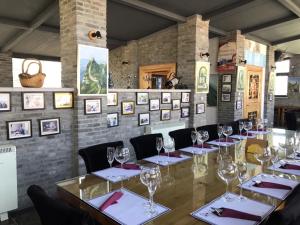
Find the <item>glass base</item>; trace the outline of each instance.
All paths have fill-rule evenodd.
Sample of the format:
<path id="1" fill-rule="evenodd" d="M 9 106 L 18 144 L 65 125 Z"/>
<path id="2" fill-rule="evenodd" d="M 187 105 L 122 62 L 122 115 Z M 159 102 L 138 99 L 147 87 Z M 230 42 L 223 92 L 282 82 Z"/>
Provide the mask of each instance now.
<path id="1" fill-rule="evenodd" d="M 222 198 L 224 202 L 230 202 L 234 201 L 234 198 L 230 197 L 228 193 L 226 193 Z"/>
<path id="2" fill-rule="evenodd" d="M 240 200 L 238 201 L 246 201 L 247 199 L 248 198 L 242 195 L 240 195 L 238 199 Z"/>

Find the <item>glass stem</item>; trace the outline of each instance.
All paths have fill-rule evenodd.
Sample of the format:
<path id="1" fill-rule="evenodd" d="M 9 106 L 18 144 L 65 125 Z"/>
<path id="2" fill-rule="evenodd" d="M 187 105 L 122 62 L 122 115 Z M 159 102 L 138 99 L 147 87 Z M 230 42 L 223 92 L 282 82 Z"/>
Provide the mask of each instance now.
<path id="1" fill-rule="evenodd" d="M 239 185 L 241 185 L 240 188 L 240 199 L 243 195 L 242 194 L 243 189 L 242 188 L 242 183 Z"/>
<path id="2" fill-rule="evenodd" d="M 150 207 L 150 211 L 152 211 L 153 207 L 153 192 L 151 191 L 149 191 L 149 199 Z"/>
<path id="3" fill-rule="evenodd" d="M 226 195 L 228 195 L 229 191 L 229 185 L 227 181 L 226 183 Z"/>

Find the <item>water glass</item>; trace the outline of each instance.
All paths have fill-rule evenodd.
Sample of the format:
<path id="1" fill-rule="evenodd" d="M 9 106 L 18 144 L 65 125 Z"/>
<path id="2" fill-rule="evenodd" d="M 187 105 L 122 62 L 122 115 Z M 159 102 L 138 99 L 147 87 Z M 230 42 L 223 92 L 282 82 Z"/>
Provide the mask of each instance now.
<path id="1" fill-rule="evenodd" d="M 115 148 L 113 147 L 107 147 L 107 157 L 110 167 L 112 167 L 112 164 L 114 160 L 115 154 Z"/>
<path id="2" fill-rule="evenodd" d="M 202 146 L 202 150 L 203 148 L 203 146 L 204 142 L 208 140 L 209 138 L 209 133 L 206 131 L 200 130 L 198 133 L 198 139 Z"/>
<path id="3" fill-rule="evenodd" d="M 197 140 L 198 134 L 198 132 L 196 131 L 192 131 L 191 133 L 191 137 L 193 145 L 193 147 L 194 147 Z"/>
<path id="4" fill-rule="evenodd" d="M 129 160 L 130 158 L 130 152 L 128 148 L 117 148 L 115 152 L 115 159 L 121 164 L 121 168 L 123 168 L 123 164 Z"/>
<path id="5" fill-rule="evenodd" d="M 242 135 L 242 131 L 244 128 L 244 122 L 240 121 L 239 122 L 239 127 L 240 135 Z"/>
<path id="6" fill-rule="evenodd" d="M 226 138 L 226 143 L 228 140 L 228 136 L 230 136 L 233 132 L 232 126 L 224 125 L 223 128 L 223 133 Z"/>
<path id="7" fill-rule="evenodd" d="M 175 147 L 175 143 L 173 138 L 169 137 L 167 138 L 165 138 L 163 142 L 163 146 L 165 151 L 167 152 L 168 156 L 169 159 L 169 152 L 173 151 Z"/>
<path id="8" fill-rule="evenodd" d="M 160 153 L 160 152 L 163 146 L 163 138 L 161 137 L 157 137 L 156 140 L 156 148 L 158 152 L 158 158 Z"/>
<path id="9" fill-rule="evenodd" d="M 219 125 L 218 125 L 217 129 L 219 140 L 219 142 L 221 138 L 223 133 L 223 126 Z"/>
<path id="10" fill-rule="evenodd" d="M 247 198 L 243 196 L 242 191 L 243 191 L 242 184 L 244 182 L 248 179 L 248 175 L 247 172 L 248 168 L 247 167 L 247 163 L 245 162 L 238 162 L 237 165 L 238 175 L 238 179 L 240 183 L 240 194 L 239 199 L 242 201 L 247 199 Z"/>
<path id="11" fill-rule="evenodd" d="M 251 130 L 253 126 L 252 122 L 250 121 L 246 121 L 244 124 L 244 129 L 245 129 L 247 134 L 247 138 L 248 138 L 248 134 L 249 130 Z"/>
<path id="12" fill-rule="evenodd" d="M 264 163 L 270 161 L 271 157 L 271 152 L 269 147 L 265 148 L 263 148 L 263 151 L 259 153 L 255 153 L 254 156 L 261 165 L 262 167 L 262 171 L 263 169 L 263 167 Z"/>

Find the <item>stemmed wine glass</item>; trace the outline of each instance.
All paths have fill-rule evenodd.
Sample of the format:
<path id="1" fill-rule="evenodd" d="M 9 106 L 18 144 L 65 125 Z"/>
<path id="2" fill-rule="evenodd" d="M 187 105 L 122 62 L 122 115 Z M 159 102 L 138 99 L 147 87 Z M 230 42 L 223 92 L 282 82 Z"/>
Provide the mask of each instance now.
<path id="1" fill-rule="evenodd" d="M 161 137 L 156 137 L 156 148 L 158 152 L 158 157 L 159 159 L 160 152 L 163 146 L 163 138 Z"/>
<path id="2" fill-rule="evenodd" d="M 266 117 L 263 121 L 263 125 L 265 130 L 267 131 L 268 129 L 268 120 Z"/>
<path id="3" fill-rule="evenodd" d="M 203 150 L 204 142 L 207 141 L 209 138 L 209 133 L 206 131 L 201 130 L 198 132 L 199 136 L 198 134 L 198 139 L 202 146 L 201 146 Z"/>
<path id="4" fill-rule="evenodd" d="M 246 196 L 245 198 L 242 193 L 243 189 L 242 186 L 243 182 L 244 182 L 248 179 L 247 168 L 248 170 L 247 165 L 247 163 L 245 162 L 241 162 L 241 161 L 237 163 L 238 177 L 238 179 L 240 183 L 240 194 L 239 198 L 241 201 L 246 200 Z"/>
<path id="5" fill-rule="evenodd" d="M 115 148 L 113 147 L 107 147 L 107 157 L 110 167 L 112 167 L 112 164 L 114 160 L 115 156 Z"/>
<path id="6" fill-rule="evenodd" d="M 248 138 L 248 134 L 249 130 L 251 130 L 253 126 L 252 122 L 250 121 L 246 121 L 244 124 L 244 129 L 245 129 L 247 134 L 247 138 Z"/>
<path id="7" fill-rule="evenodd" d="M 116 151 L 115 152 L 115 159 L 121 164 L 121 168 L 123 168 L 123 164 L 129 160 L 130 158 L 130 152 L 128 148 L 117 147 Z"/>
<path id="8" fill-rule="evenodd" d="M 239 127 L 240 137 L 242 135 L 242 131 L 244 128 L 244 122 L 240 121 L 239 122 Z"/>
<path id="9" fill-rule="evenodd" d="M 233 132 L 232 126 L 224 125 L 223 128 L 223 133 L 226 138 L 226 144 L 228 141 L 228 136 L 230 136 Z"/>
<path id="10" fill-rule="evenodd" d="M 192 131 L 191 133 L 191 137 L 193 145 L 193 147 L 194 147 L 197 140 L 198 134 L 198 132 L 196 131 Z"/>
<path id="11" fill-rule="evenodd" d="M 259 153 L 255 153 L 254 156 L 261 165 L 262 166 L 262 170 L 263 170 L 263 166 L 265 162 L 268 162 L 271 158 L 271 152 L 269 147 L 265 148 L 263 148 L 263 151 Z"/>
<path id="12" fill-rule="evenodd" d="M 174 139 L 170 137 L 166 138 L 163 140 L 163 146 L 165 151 L 167 151 L 168 158 L 169 160 L 169 153 L 174 150 L 175 144 Z M 168 162 L 169 164 L 169 161 Z"/>
<path id="13" fill-rule="evenodd" d="M 263 125 L 263 120 L 261 119 L 257 119 L 256 124 L 257 131 L 263 131 L 264 123 Z"/>
<path id="14" fill-rule="evenodd" d="M 278 148 L 274 147 L 269 148 L 271 149 L 271 156 L 272 170 L 273 168 L 272 172 L 272 176 L 275 178 L 276 178 L 275 173 L 275 165 L 279 160 Z"/>
<path id="15" fill-rule="evenodd" d="M 223 126 L 219 125 L 218 124 L 217 130 L 219 139 L 219 143 L 221 138 L 222 137 L 223 131 Z"/>

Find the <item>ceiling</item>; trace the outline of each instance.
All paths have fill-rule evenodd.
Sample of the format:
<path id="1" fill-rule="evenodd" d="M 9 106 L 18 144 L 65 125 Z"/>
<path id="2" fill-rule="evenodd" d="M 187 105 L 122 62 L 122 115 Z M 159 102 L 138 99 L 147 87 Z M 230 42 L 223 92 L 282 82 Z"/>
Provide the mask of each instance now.
<path id="1" fill-rule="evenodd" d="M 275 45 L 279 48 L 295 54 L 300 54 L 300 0 L 188 0 L 184 1 L 164 0 L 108 0 L 107 19 L 108 47 L 111 49 L 124 44 L 128 41 L 140 38 L 179 22 L 184 22 L 188 16 L 196 14 L 202 15 L 204 19 L 210 19 L 210 37 L 226 35 L 226 33 L 238 29 L 250 39 L 256 40 L 266 44 Z M 49 58 L 59 58 L 59 17 L 58 0 L 0 0 L 0 48 L 2 52 L 11 51 L 17 56 L 27 56 L 31 55 Z"/>

